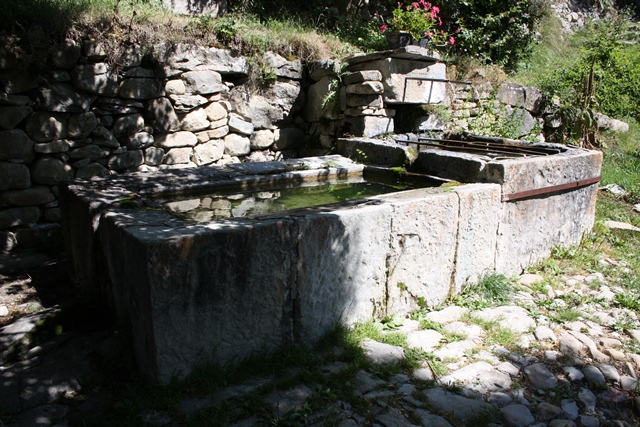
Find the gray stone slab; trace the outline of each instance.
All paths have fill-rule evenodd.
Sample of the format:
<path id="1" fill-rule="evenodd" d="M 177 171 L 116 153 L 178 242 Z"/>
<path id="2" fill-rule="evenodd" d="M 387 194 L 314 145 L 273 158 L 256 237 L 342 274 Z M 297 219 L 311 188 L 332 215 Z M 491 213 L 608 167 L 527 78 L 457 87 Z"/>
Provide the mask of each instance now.
<path id="1" fill-rule="evenodd" d="M 484 184 L 471 184 L 473 185 L 457 186 L 452 189 L 459 198 L 459 211 L 457 247 L 455 257 L 455 268 L 452 291 L 456 293 L 460 292 L 466 284 L 478 282 L 482 276 L 492 272 L 495 267 L 495 253 L 497 242 L 497 232 L 500 219 L 501 206 L 500 202 L 501 190 L 498 185 Z"/>
<path id="2" fill-rule="evenodd" d="M 308 215 L 297 218 L 299 238 L 298 247 L 298 262 L 296 270 L 297 294 L 296 310 L 299 314 L 295 320 L 297 337 L 301 342 L 312 343 L 340 323 L 349 324 L 373 316 L 377 311 L 382 309 L 385 296 L 385 276 L 389 228 L 391 220 L 391 208 L 387 206 L 368 206 L 363 209 L 341 209 L 331 212 Z"/>
<path id="3" fill-rule="evenodd" d="M 431 405 L 443 412 L 457 417 L 464 421 L 469 419 L 477 415 L 488 408 L 488 404 L 480 400 L 472 399 L 461 396 L 444 390 L 438 387 L 429 389 L 424 391 L 425 396 Z"/>
<path id="4" fill-rule="evenodd" d="M 381 71 L 384 90 L 383 98 L 385 103 L 412 104 L 436 104 L 445 102 L 447 84 L 441 81 L 446 79 L 446 66 L 442 63 L 438 63 L 431 61 L 425 61 L 409 53 L 398 55 L 366 62 L 360 62 L 349 67 L 349 71 L 360 71 L 377 70 Z"/>
<path id="5" fill-rule="evenodd" d="M 388 267 L 387 290 L 389 298 L 388 311 L 394 313 L 406 313 L 425 305 L 432 307 L 442 303 L 450 295 L 450 283 L 454 267 L 458 225 L 459 199 L 455 193 L 432 193 L 428 188 L 391 194 L 385 197 L 393 203 L 393 220 L 391 232 L 390 251 L 387 260 Z"/>

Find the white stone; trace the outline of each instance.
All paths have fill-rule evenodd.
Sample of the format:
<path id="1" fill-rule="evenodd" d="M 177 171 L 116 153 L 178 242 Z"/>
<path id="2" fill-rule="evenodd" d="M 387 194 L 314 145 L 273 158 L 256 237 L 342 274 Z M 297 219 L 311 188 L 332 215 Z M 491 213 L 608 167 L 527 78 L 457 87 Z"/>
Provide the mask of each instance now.
<path id="1" fill-rule="evenodd" d="M 379 364 L 393 364 L 401 362 L 404 358 L 404 348 L 382 343 L 369 339 L 365 339 L 361 344 L 362 347 L 365 353 L 365 357 L 372 363 Z"/>
<path id="2" fill-rule="evenodd" d="M 220 140 L 211 140 L 205 143 L 197 145 L 194 149 L 193 156 L 194 162 L 199 166 L 206 165 L 214 162 L 220 159 L 224 152 L 224 141 Z"/>
<path id="3" fill-rule="evenodd" d="M 180 131 L 172 134 L 160 135 L 155 141 L 155 146 L 168 149 L 180 147 L 195 146 L 198 142 L 197 137 L 193 133 L 184 131 Z"/>
<path id="4" fill-rule="evenodd" d="M 206 114 L 209 121 L 214 122 L 227 118 L 228 114 L 227 110 L 218 102 L 213 102 L 208 105 L 205 109 Z"/>
<path id="5" fill-rule="evenodd" d="M 175 80 L 169 80 L 165 85 L 165 91 L 167 95 L 184 95 L 186 92 L 186 87 L 184 83 L 180 78 Z"/>
<path id="6" fill-rule="evenodd" d="M 453 306 L 449 306 L 441 310 L 427 313 L 425 317 L 428 320 L 444 324 L 449 323 L 454 321 L 458 321 L 464 316 L 469 313 L 469 309 L 464 307 Z"/>
<path id="7" fill-rule="evenodd" d="M 246 155 L 250 153 L 250 138 L 235 133 L 231 133 L 224 137 L 224 149 L 225 153 L 234 156 L 239 156 Z"/>
<path id="8" fill-rule="evenodd" d="M 231 131 L 236 132 L 243 135 L 249 136 L 254 132 L 254 125 L 247 121 L 239 115 L 231 113 L 228 118 L 228 125 Z"/>
<path id="9" fill-rule="evenodd" d="M 181 124 L 181 128 L 183 131 L 196 132 L 210 128 L 210 123 L 207 118 L 207 114 L 203 108 L 197 108 L 186 114 L 182 120 Z"/>
<path id="10" fill-rule="evenodd" d="M 552 329 L 547 326 L 539 326 L 535 329 L 534 333 L 537 339 L 541 341 L 547 340 L 554 341 L 558 339 Z"/>
<path id="11" fill-rule="evenodd" d="M 503 306 L 501 307 L 489 308 L 472 313 L 472 316 L 477 317 L 485 321 L 497 321 L 501 327 L 512 330 L 514 332 L 525 333 L 536 326 L 535 322 L 524 308 L 516 306 Z"/>
<path id="12" fill-rule="evenodd" d="M 407 346 L 411 348 L 418 348 L 428 352 L 431 352 L 439 343 L 442 338 L 442 334 L 436 331 L 432 330 L 423 330 L 410 333 L 407 337 Z"/>

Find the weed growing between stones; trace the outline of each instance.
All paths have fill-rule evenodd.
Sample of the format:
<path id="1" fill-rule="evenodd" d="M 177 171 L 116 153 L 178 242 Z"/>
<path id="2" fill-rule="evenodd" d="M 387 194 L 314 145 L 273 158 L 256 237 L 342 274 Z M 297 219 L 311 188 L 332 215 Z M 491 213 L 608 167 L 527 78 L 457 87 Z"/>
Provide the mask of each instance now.
<path id="1" fill-rule="evenodd" d="M 511 298 L 511 293 L 514 287 L 514 280 L 501 274 L 492 273 L 483 276 L 477 284 L 467 286 L 460 294 L 450 298 L 449 303 L 458 305 L 474 309 L 479 309 L 495 305 L 503 305 L 508 303 Z"/>

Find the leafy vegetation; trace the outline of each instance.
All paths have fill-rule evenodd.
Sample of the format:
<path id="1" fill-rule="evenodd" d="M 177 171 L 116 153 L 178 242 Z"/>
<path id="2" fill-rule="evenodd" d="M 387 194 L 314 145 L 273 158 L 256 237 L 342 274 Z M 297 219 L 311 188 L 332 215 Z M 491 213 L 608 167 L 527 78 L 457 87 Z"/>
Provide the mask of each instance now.
<path id="1" fill-rule="evenodd" d="M 613 15 L 610 19 L 593 21 L 584 28 L 573 35 L 563 33 L 558 19 L 551 17 L 544 20 L 540 28 L 542 35 L 542 41 L 535 49 L 530 60 L 514 78 L 520 82 L 541 88 L 550 103 L 548 107 L 554 109 L 556 115 L 564 123 L 555 136 L 556 141 L 562 141 L 566 139 L 591 145 L 601 145 L 596 139 L 596 112 L 600 112 L 619 119 L 633 119 L 637 121 L 640 113 L 640 70 L 637 66 L 640 56 L 637 40 L 631 40 L 624 30 L 634 25 L 624 15 Z"/>
<path id="2" fill-rule="evenodd" d="M 458 295 L 451 298 L 450 302 L 455 304 L 477 309 L 488 307 L 494 305 L 502 305 L 506 304 L 510 301 L 511 295 L 514 285 L 514 280 L 501 274 L 491 273 L 483 276 L 477 284 L 468 286 Z"/>

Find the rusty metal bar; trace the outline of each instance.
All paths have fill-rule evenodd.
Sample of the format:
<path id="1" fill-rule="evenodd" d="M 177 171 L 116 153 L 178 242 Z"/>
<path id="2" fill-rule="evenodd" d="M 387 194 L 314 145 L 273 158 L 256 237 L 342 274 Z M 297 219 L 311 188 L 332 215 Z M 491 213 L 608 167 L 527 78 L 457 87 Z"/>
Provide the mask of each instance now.
<path id="1" fill-rule="evenodd" d="M 514 201 L 536 196 L 543 195 L 560 191 L 584 187 L 597 183 L 601 181 L 601 175 L 595 177 L 557 185 L 530 190 L 523 191 L 502 196 L 502 201 Z"/>

